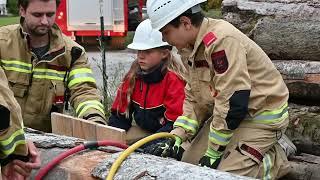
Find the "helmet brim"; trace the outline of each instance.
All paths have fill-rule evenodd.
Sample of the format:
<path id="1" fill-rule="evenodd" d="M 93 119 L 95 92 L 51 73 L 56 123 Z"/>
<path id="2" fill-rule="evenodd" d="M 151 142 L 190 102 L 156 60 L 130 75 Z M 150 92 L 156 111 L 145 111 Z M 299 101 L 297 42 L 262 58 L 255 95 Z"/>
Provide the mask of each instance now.
<path id="1" fill-rule="evenodd" d="M 135 50 L 146 50 L 155 48 L 165 46 L 169 46 L 169 44 L 165 42 L 160 44 L 154 45 L 149 45 L 146 43 L 134 43 L 134 42 L 130 44 L 127 47 L 127 48 Z"/>

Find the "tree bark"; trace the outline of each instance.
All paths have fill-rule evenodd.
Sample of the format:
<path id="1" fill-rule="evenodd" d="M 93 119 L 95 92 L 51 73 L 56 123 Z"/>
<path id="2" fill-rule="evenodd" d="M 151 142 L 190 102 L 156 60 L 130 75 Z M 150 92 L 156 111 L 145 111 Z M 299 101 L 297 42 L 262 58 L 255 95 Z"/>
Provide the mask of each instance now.
<path id="1" fill-rule="evenodd" d="M 116 180 L 135 179 L 156 180 L 165 180 L 188 179 L 218 180 L 222 179 L 229 180 L 242 180 L 253 179 L 248 177 L 240 176 L 229 173 L 216 170 L 205 167 L 202 167 L 187 163 L 182 162 L 169 158 L 163 158 L 151 155 L 132 153 L 122 164 L 122 165 L 118 170 L 114 178 Z M 113 163 L 120 154 L 121 153 L 117 153 L 112 155 L 99 164 L 92 170 L 91 174 L 95 177 L 101 179 L 105 179 Z"/>
<path id="2" fill-rule="evenodd" d="M 302 152 L 311 153 L 310 147 L 315 149 L 313 151 L 317 151 L 315 150 L 320 147 L 316 145 L 320 143 L 320 107 L 318 106 L 306 106 L 294 104 L 289 104 L 289 114 L 290 120 L 289 125 L 286 132 L 287 136 L 298 145 L 299 150 Z M 299 142 L 305 142 L 303 143 L 298 144 L 300 143 Z M 313 144 L 315 146 L 310 146 Z"/>
<path id="3" fill-rule="evenodd" d="M 186 179 L 250 179 L 250 178 L 238 176 L 228 173 L 197 166 L 181 162 L 171 159 L 142 154 L 138 154 L 134 153 L 123 163 L 118 172 L 115 179 Z M 97 179 L 95 178 L 104 179 L 107 173 L 115 159 L 119 154 L 112 154 L 118 149 L 108 147 L 104 148 L 104 152 L 98 150 L 82 152 L 74 155 L 64 160 L 56 167 L 49 172 L 45 179 L 55 180 L 66 179 Z M 26 129 L 27 135 L 26 134 L 27 139 L 32 140 L 41 152 L 42 167 L 43 166 L 59 154 L 83 142 L 81 139 L 36 131 L 30 129 Z M 301 155 L 290 157 L 291 172 L 282 180 L 299 180 L 320 179 L 320 174 L 319 170 L 320 162 L 320 156 L 314 156 L 302 153 Z M 320 113 L 320 108 L 316 109 L 313 107 L 304 107 L 290 104 L 290 111 L 297 110 L 307 113 L 311 111 Z M 33 171 L 31 179 L 33 179 L 38 171 Z M 302 122 L 304 121 L 299 121 L 298 124 Z"/>
<path id="4" fill-rule="evenodd" d="M 290 160 L 290 165 L 291 171 L 284 177 L 280 179 L 283 180 L 310 180 L 315 179 L 313 180 L 320 179 L 320 173 L 319 169 L 320 163 L 320 157 L 307 154 L 301 154 L 298 156 L 294 156 L 289 158 Z"/>
<path id="5" fill-rule="evenodd" d="M 307 104 L 316 104 L 320 105 L 320 62 L 314 61 L 308 62 L 310 61 L 295 60 L 291 61 L 285 60 L 274 60 L 273 62 L 281 74 L 289 90 L 290 94 L 290 98 L 298 101 L 302 101 Z"/>
<path id="6" fill-rule="evenodd" d="M 271 59 L 295 59 L 320 61 L 320 53 L 319 49 L 320 43 L 320 2 L 317 0 L 224 0 L 222 6 L 222 11 L 224 18 L 245 33 L 261 47 L 268 54 Z"/>
<path id="7" fill-rule="evenodd" d="M 305 153 L 313 155 L 320 156 L 320 144 L 318 143 L 313 142 L 306 140 L 304 141 L 300 139 L 301 140 L 294 140 L 293 142 L 296 146 L 298 150 L 299 153 Z"/>

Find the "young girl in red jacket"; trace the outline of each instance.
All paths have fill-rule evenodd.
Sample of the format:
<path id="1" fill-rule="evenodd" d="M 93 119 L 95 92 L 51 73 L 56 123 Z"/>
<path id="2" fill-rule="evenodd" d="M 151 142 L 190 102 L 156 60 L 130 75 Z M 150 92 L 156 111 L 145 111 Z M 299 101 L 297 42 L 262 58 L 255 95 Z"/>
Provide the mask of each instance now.
<path id="1" fill-rule="evenodd" d="M 184 89 L 185 83 L 182 77 L 185 70 L 180 59 L 175 58 L 171 53 L 172 47 L 167 43 L 162 41 L 162 36 L 159 31 L 152 29 L 149 18 L 139 24 L 136 30 L 134 38 L 132 43 L 127 46 L 131 49 L 137 50 L 137 58 L 133 63 L 129 71 L 124 78 L 118 89 L 117 94 L 112 106 L 111 111 L 112 115 L 109 119 L 109 125 L 115 127 L 123 129 L 127 131 L 127 136 L 142 137 L 152 133 L 163 132 L 170 132 L 173 128 L 173 123 L 182 112 L 183 101 L 185 97 Z M 131 137 L 127 139 L 135 139 Z"/>

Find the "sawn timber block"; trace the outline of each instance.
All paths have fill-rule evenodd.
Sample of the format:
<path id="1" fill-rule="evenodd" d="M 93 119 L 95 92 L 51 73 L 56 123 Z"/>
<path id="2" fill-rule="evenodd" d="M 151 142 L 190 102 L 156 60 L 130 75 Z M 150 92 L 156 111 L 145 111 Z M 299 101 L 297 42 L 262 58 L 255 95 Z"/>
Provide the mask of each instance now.
<path id="1" fill-rule="evenodd" d="M 80 138 L 90 141 L 101 140 L 112 140 L 119 141 L 123 143 L 127 142 L 126 141 L 126 134 L 125 130 L 100 124 L 95 123 L 82 119 L 58 113 L 52 113 L 51 115 L 52 133 Z"/>

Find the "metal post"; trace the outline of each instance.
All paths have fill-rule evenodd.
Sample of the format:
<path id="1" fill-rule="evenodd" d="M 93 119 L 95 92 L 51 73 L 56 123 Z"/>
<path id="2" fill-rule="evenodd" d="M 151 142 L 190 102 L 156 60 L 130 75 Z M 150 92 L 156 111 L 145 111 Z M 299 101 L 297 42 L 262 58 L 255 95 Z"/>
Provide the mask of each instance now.
<path id="1" fill-rule="evenodd" d="M 103 85 L 103 92 L 104 100 L 103 105 L 104 103 L 105 108 L 109 108 L 107 107 L 108 103 L 108 94 L 107 89 L 108 91 L 108 87 L 107 80 L 108 82 L 108 77 L 106 73 L 106 66 L 105 49 L 105 44 L 104 27 L 104 23 L 103 10 L 103 6 L 104 0 L 99 0 L 100 6 L 100 25 L 101 35 L 99 40 L 100 42 L 100 48 L 102 60 L 102 67 Z"/>

